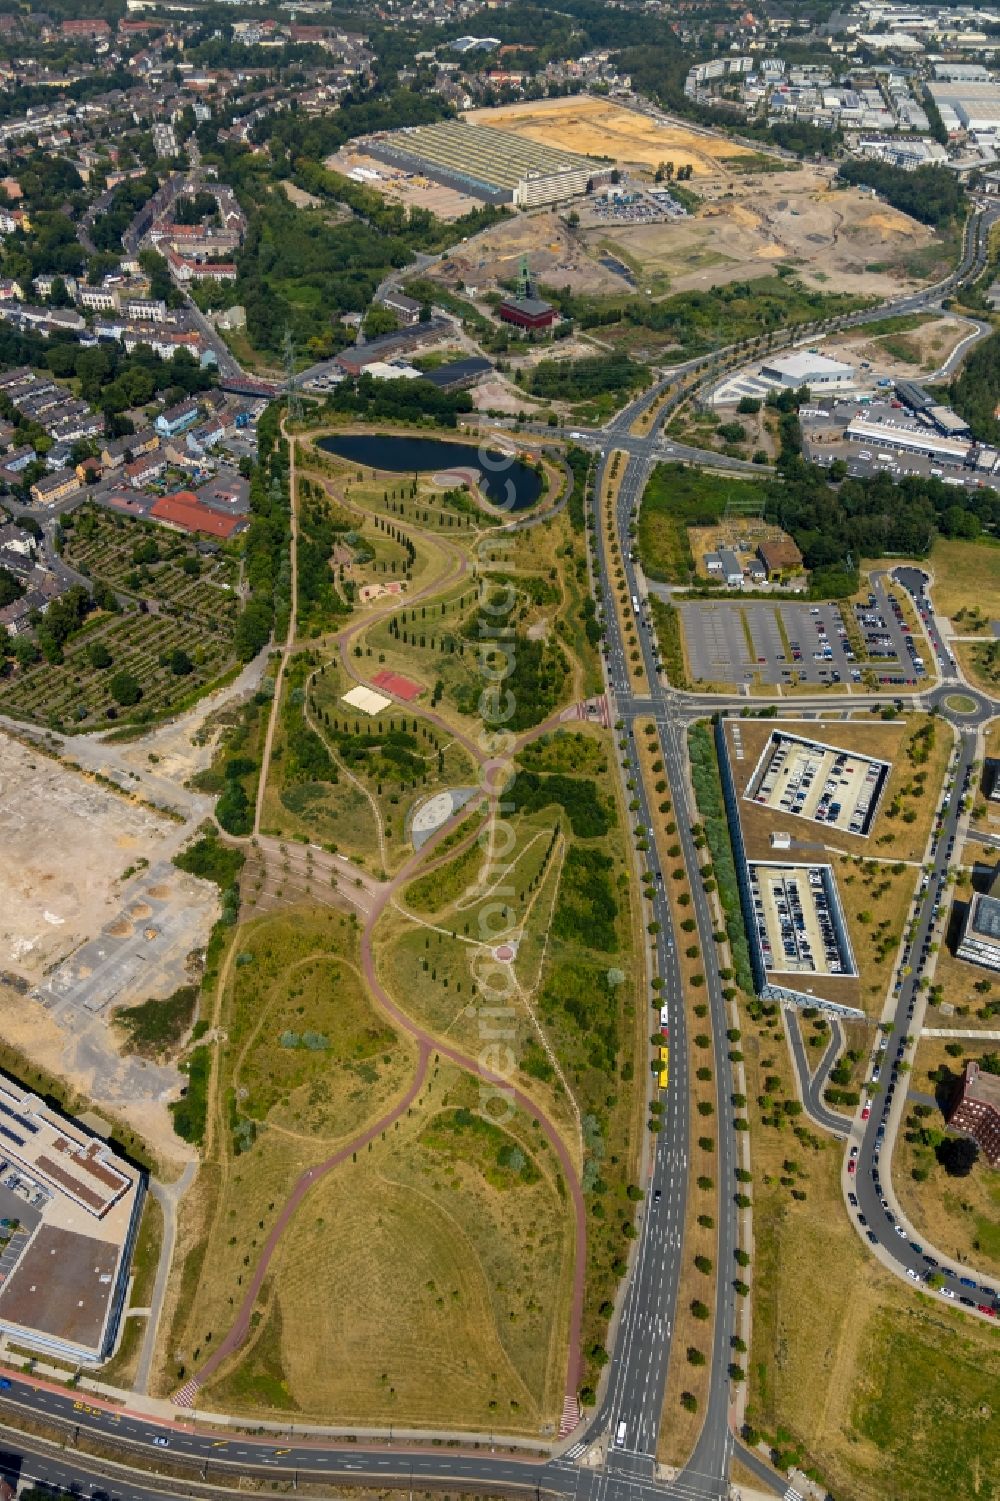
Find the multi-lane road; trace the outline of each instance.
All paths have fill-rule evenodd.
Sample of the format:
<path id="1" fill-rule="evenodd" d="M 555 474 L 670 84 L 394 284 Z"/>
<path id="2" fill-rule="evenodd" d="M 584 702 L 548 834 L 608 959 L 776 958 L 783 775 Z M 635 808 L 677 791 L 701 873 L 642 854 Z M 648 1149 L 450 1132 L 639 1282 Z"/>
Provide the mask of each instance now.
<path id="1" fill-rule="evenodd" d="M 728 1495 L 728 1469 L 735 1444 L 730 1419 L 729 1349 L 735 1326 L 734 1274 L 739 1229 L 736 1203 L 737 1134 L 732 1127 L 732 1078 L 725 1031 L 730 1024 L 718 969 L 711 912 L 698 875 L 699 860 L 691 832 L 694 815 L 688 790 L 684 736 L 690 718 L 725 706 L 725 700 L 677 693 L 659 679 L 654 641 L 645 621 L 638 629 L 650 694 L 634 695 L 598 526 L 608 683 L 615 716 L 623 722 L 639 823 L 651 831 L 655 817 L 634 751 L 635 723 L 654 719 L 691 887 L 711 1017 L 717 1086 L 718 1280 L 709 1393 L 701 1436 L 688 1466 L 669 1483 L 657 1478 L 655 1455 L 680 1271 L 688 1172 L 689 1125 L 686 1032 L 677 954 L 654 841 L 645 857 L 654 880 L 655 965 L 670 1018 L 672 1078 L 665 1101 L 664 1128 L 653 1140 L 639 1239 L 613 1344 L 608 1376 L 599 1408 L 566 1456 L 545 1461 L 520 1456 L 492 1445 L 424 1447 L 288 1437 L 283 1440 L 199 1426 L 195 1420 L 163 1422 L 18 1377 L 0 1395 L 0 1422 L 16 1430 L 26 1419 L 50 1421 L 73 1439 L 80 1432 L 102 1442 L 127 1466 L 129 1453 L 182 1475 L 185 1495 L 206 1487 L 232 1488 L 249 1475 L 295 1484 L 302 1477 L 422 1488 L 521 1489 L 589 1501 L 720 1501 Z M 871 1119 L 850 1123 L 831 1113 L 829 1127 L 858 1147 L 854 1174 L 845 1169 L 845 1193 L 856 1194 L 860 1234 L 874 1234 L 879 1257 L 905 1275 L 926 1273 L 929 1248 L 913 1249 L 912 1236 L 899 1234 L 887 1160 L 906 1089 L 901 1083 L 889 1099 L 893 1060 L 907 1057 L 905 1036 L 919 1025 L 916 973 L 904 977 L 893 1000 L 892 1026 Z M 691 361 L 670 373 L 674 392 L 643 436 L 630 431 L 638 416 L 663 394 L 665 381 L 617 416 L 606 430 L 583 435 L 599 452 L 599 488 L 613 449 L 622 449 L 624 469 L 616 500 L 618 537 L 630 596 L 639 592 L 629 544 L 629 529 L 653 461 L 665 453 L 660 427 L 681 395 L 677 384 L 707 379 L 706 361 Z M 177 1491 L 168 1481 L 112 1468 L 103 1460 L 63 1453 L 38 1439 L 21 1436 L 25 1475 L 61 1486 L 69 1480 L 122 1501 L 148 1501 Z M 935 303 L 984 268 L 989 225 L 1000 215 L 1000 206 L 989 206 L 970 218 L 960 267 L 937 286 L 836 322 L 838 328 Z M 919 958 L 960 815 L 957 795 L 944 811 L 930 882 L 912 940 Z M 740 1458 L 764 1485 L 783 1493 L 786 1482 L 741 1447 Z M 724 467 L 737 467 L 738 461 L 673 444 L 673 456 Z M 959 1280 L 967 1272 L 942 1266 L 946 1286 L 960 1298 L 973 1292 Z M 577 1458 L 600 1438 L 607 1444 L 603 1463 L 578 1465 Z M 956 772 L 961 784 L 975 742 L 965 734 Z M 810 1106 L 820 1107 L 819 1085 L 800 1067 Z M 825 694 L 813 704 L 796 701 L 797 710 L 835 707 Z M 715 371 L 739 357 L 734 349 L 715 356 Z M 790 330 L 785 343 L 828 330 Z M 973 726 L 993 710 L 979 697 Z M 870 700 L 859 696 L 836 701 L 855 710 Z M 928 632 L 944 649 L 931 618 Z M 945 689 L 924 696 L 940 703 Z"/>

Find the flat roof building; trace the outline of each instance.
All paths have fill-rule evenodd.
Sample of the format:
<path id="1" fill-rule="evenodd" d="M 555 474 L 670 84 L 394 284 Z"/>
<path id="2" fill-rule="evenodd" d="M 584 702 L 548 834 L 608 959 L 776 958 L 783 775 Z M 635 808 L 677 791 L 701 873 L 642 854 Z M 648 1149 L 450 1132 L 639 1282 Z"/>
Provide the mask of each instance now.
<path id="1" fill-rule="evenodd" d="M 799 352 L 782 357 L 768 359 L 760 368 L 761 377 L 788 388 L 849 386 L 853 384 L 855 375 L 854 366 L 813 352 Z"/>
<path id="2" fill-rule="evenodd" d="M 365 150 L 377 159 L 419 172 L 432 179 L 490 203 L 511 203 L 524 208 L 565 201 L 585 193 L 592 179 L 609 169 L 606 164 L 589 161 L 587 157 L 518 136 L 513 132 L 458 120 L 449 120 L 382 133 L 365 141 Z"/>
<path id="3" fill-rule="evenodd" d="M 921 454 L 959 464 L 964 463 L 971 444 L 966 440 L 943 437 L 929 429 L 856 419 L 849 423 L 845 435 L 849 440 Z"/>
<path id="4" fill-rule="evenodd" d="M 738 556 L 732 549 L 721 547 L 718 554 L 722 578 L 729 587 L 739 587 L 743 580 L 743 568 Z"/>
<path id="5" fill-rule="evenodd" d="M 0 1328 L 21 1343 L 85 1363 L 99 1364 L 113 1349 L 128 1283 L 128 1273 L 145 1190 L 143 1174 L 116 1154 L 110 1146 L 11 1081 L 0 1076 L 0 1211 L 17 1225 L 6 1251 L 0 1291 Z"/>
<path id="6" fill-rule="evenodd" d="M 941 434 L 952 437 L 970 433 L 969 423 L 951 408 L 937 404 L 933 404 L 927 410 L 927 415 Z"/>
<path id="7" fill-rule="evenodd" d="M 990 894 L 974 893 L 969 904 L 955 956 L 981 967 L 1000 971 L 1000 893 L 1000 878 L 997 879 Z"/>
<path id="8" fill-rule="evenodd" d="M 782 540 L 762 543 L 757 547 L 757 554 L 769 578 L 784 572 L 800 569 L 803 561 L 801 551 L 790 537 Z"/>
<path id="9" fill-rule="evenodd" d="M 1000 1077 L 983 1072 L 978 1062 L 971 1060 L 966 1063 L 959 1094 L 948 1117 L 949 1125 L 968 1134 L 975 1140 L 992 1168 L 1000 1167 Z"/>
<path id="10" fill-rule="evenodd" d="M 530 331 L 544 330 L 550 327 L 556 320 L 556 312 L 552 305 L 541 299 L 534 297 L 517 298 L 512 297 L 503 299 L 498 308 L 498 315 L 501 320 Z"/>
<path id="11" fill-rule="evenodd" d="M 922 412 L 929 411 L 934 405 L 934 400 L 919 384 L 905 380 L 897 380 L 895 384 L 896 395 L 902 403 L 914 412 Z"/>

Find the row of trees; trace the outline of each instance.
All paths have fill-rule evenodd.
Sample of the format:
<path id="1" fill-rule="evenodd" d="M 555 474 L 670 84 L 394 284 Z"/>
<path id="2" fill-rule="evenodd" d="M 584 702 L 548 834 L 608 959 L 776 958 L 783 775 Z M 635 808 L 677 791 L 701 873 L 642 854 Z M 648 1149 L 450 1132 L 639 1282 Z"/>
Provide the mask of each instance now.
<path id="1" fill-rule="evenodd" d="M 940 228 L 964 216 L 966 202 L 964 190 L 957 176 L 949 168 L 933 165 L 922 166 L 912 171 L 899 168 L 880 162 L 850 158 L 839 163 L 838 174 L 840 181 L 849 184 L 870 186 L 894 207 L 927 225 Z"/>
<path id="2" fill-rule="evenodd" d="M 976 346 L 964 362 L 951 388 L 952 400 L 957 411 L 965 418 L 977 438 L 993 443 L 1000 443 L 1000 422 L 996 415 L 1000 401 L 1000 333 L 994 333 Z"/>

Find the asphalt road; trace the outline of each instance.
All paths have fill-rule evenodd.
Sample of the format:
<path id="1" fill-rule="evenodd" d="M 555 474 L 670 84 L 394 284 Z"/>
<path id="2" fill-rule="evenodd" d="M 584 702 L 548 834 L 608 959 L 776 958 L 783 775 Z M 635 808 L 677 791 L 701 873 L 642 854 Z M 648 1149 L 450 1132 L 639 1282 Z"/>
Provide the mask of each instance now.
<path id="1" fill-rule="evenodd" d="M 896 1132 L 907 1111 L 907 1072 L 898 1069 L 912 1061 L 913 1043 L 919 1036 L 926 1004 L 919 986 L 935 931 L 947 917 L 946 877 L 953 860 L 963 792 L 976 756 L 976 738 L 970 730 L 963 731 L 954 771 L 955 783 L 950 795 L 946 791 L 939 831 L 935 833 L 929 861 L 928 882 L 917 898 L 918 913 L 911 942 L 902 962 L 892 1009 L 883 1024 L 883 1042 L 866 1084 L 873 1104 L 867 1122 L 857 1117 L 849 1133 L 850 1152 L 844 1163 L 844 1191 L 858 1200 L 850 1209 L 859 1233 L 880 1252 L 880 1258 L 912 1281 L 922 1281 L 938 1272 L 943 1277 L 944 1298 L 969 1301 L 965 1310 L 983 1318 L 978 1305 L 1000 1311 L 1000 1280 L 983 1277 L 939 1254 L 916 1234 L 899 1211 L 891 1183 L 891 1153 Z M 941 915 L 933 910 L 941 898 Z"/>
<path id="2" fill-rule="evenodd" d="M 799 1080 L 804 1108 L 814 1121 L 822 1125 L 830 1132 L 842 1138 L 846 1135 L 851 1123 L 849 1119 L 830 1109 L 823 1100 L 823 1093 L 829 1073 L 843 1046 L 843 1033 L 837 1018 L 829 1018 L 831 1030 L 830 1042 L 814 1072 L 810 1072 L 809 1063 L 799 1027 L 793 1017 L 786 1015 L 786 1032 Z"/>
<path id="3" fill-rule="evenodd" d="M 607 569 L 602 567 L 607 671 L 617 713 L 631 732 L 636 721 L 655 720 L 685 867 L 695 875 L 690 884 L 712 1023 L 714 1073 L 718 1088 L 716 1146 L 717 1180 L 719 1191 L 717 1265 L 719 1269 L 709 1387 L 702 1433 L 692 1458 L 679 1479 L 691 1497 L 725 1497 L 732 1440 L 729 1423 L 731 1339 L 735 1331 L 735 1252 L 738 1247 L 735 1173 L 738 1163 L 730 1099 L 733 1089 L 726 1031 L 729 1024 L 718 967 L 712 915 L 697 872 L 700 862 L 690 827 L 697 820 L 688 795 L 684 738 L 687 729 L 677 714 L 672 694 L 660 684 L 653 638 L 642 611 L 637 629 L 652 695 L 638 700 L 632 694 L 625 649 L 607 579 Z M 660 1142 L 680 1125 L 674 1100 L 685 1083 L 686 1039 L 683 1007 L 672 1000 L 682 992 L 676 947 L 671 941 L 657 957 L 670 1014 L 671 1046 L 671 1113 Z M 669 1349 L 664 1348 L 647 1379 L 624 1381 L 620 1407 L 611 1415 L 642 1434 L 659 1425 Z M 632 460 L 624 470 L 617 495 L 617 527 L 629 596 L 638 596 L 639 589 L 628 543 L 630 522 L 639 505 L 650 463 Z M 679 1264 L 659 1284 L 650 1277 L 636 1290 L 638 1322 L 652 1342 L 665 1294 L 675 1303 Z M 687 1129 L 673 1144 L 678 1225 L 682 1228 L 688 1184 Z M 659 882 L 652 915 L 664 933 L 671 933 L 669 904 Z M 636 820 L 649 828 L 653 827 L 646 792 L 639 776 L 635 778 L 642 809 Z"/>
<path id="4" fill-rule="evenodd" d="M 72 1395 L 17 1379 L 0 1397 L 0 1410 L 10 1416 L 12 1402 L 23 1412 L 79 1424 L 118 1445 L 137 1445 L 154 1461 L 160 1454 L 201 1464 L 209 1483 L 234 1483 L 253 1471 L 294 1482 L 298 1473 L 424 1486 L 519 1487 L 594 1501 L 645 1501 L 646 1496 L 706 1501 L 724 1498 L 733 1441 L 730 1430 L 728 1360 L 735 1310 L 731 1279 L 737 1242 L 737 1216 L 733 1198 L 736 1151 L 728 1103 L 718 1109 L 719 1276 L 709 1395 L 701 1437 L 688 1467 L 670 1484 L 655 1483 L 652 1454 L 658 1427 L 679 1267 L 680 1234 L 688 1185 L 686 1051 L 680 984 L 666 901 L 657 882 L 657 965 L 671 1012 L 672 1075 L 664 1130 L 657 1140 L 649 1189 L 662 1192 L 659 1205 L 648 1197 L 604 1399 L 586 1434 L 588 1442 L 626 1422 L 625 1444 L 611 1450 L 604 1468 L 582 1469 L 568 1459 L 540 1463 L 491 1452 L 488 1444 L 470 1454 L 448 1446 L 399 1452 L 344 1443 L 266 1442 L 256 1435 L 224 1438 L 117 1412 L 90 1401 L 82 1412 Z M 653 691 L 647 700 L 633 699 L 614 609 L 606 609 L 609 680 L 621 719 L 655 716 L 687 869 L 697 871 L 682 745 L 685 724 L 693 712 L 718 709 L 720 700 L 676 693 L 658 683 L 648 627 L 642 625 L 640 638 Z M 629 426 L 663 389 L 655 387 L 614 419 L 605 432 L 584 435 L 606 454 L 617 445 L 630 455 L 619 493 L 619 528 L 630 593 L 638 593 L 633 565 L 628 560 L 628 524 L 653 461 L 665 452 L 658 430 L 672 407 L 664 407 L 645 438 L 628 435 Z M 918 1276 L 927 1264 L 885 1216 L 872 1173 L 889 1154 L 879 1143 L 882 1096 L 877 1111 L 852 1128 L 860 1166 L 847 1192 L 856 1192 L 883 1259 Z M 984 266 L 989 225 L 1000 215 L 1000 206 L 990 205 L 969 222 L 961 266 L 937 286 L 849 318 L 790 332 L 787 343 L 805 341 L 832 326 L 847 327 L 927 306 Z M 36 1439 L 19 1439 L 28 1475 L 136 1501 L 146 1501 L 171 1492 L 143 1479 L 109 1485 L 98 1461 L 47 1457 Z M 725 1036 L 727 1023 L 707 902 L 698 879 L 692 882 L 693 906 L 704 960 L 720 1103 L 727 1101 L 733 1086 Z M 898 1047 L 904 1058 L 915 974 L 901 984 L 886 1054 L 887 1069 Z M 930 890 L 942 878 L 959 812 L 955 797 L 945 814 Z M 783 1494 L 786 1482 L 745 1450 L 739 1454 L 763 1483 Z M 674 455 L 719 467 L 736 467 L 736 461 L 673 444 Z M 902 1108 L 904 1088 L 898 1088 L 886 1113 L 886 1142 Z M 919 953 L 931 919 L 928 902 L 921 913 L 914 945 Z M 636 778 L 641 822 L 650 827 L 650 810 L 640 778 Z M 670 374 L 706 373 L 706 361 L 692 361 Z M 972 760 L 972 736 L 965 736 L 959 774 Z M 978 695 L 974 724 L 991 712 L 988 702 Z M 960 1269 L 947 1268 L 947 1285 L 958 1294 Z M 738 359 L 737 351 L 723 351 L 717 364 Z M 927 697 L 938 702 L 949 690 L 946 684 Z M 829 710 L 834 702 L 824 695 L 814 707 Z M 843 704 L 857 709 L 863 701 L 856 696 Z"/>

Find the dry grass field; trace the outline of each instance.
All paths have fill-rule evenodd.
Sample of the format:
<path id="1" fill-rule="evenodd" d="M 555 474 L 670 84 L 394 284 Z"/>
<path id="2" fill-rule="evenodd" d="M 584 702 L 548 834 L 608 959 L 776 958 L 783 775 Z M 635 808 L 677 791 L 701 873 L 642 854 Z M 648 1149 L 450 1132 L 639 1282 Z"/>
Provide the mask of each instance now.
<path id="1" fill-rule="evenodd" d="M 207 1392 L 207 1403 L 244 1411 L 338 1416 L 342 1421 L 501 1429 L 532 1434 L 551 1434 L 561 1407 L 573 1243 L 562 1203 L 557 1166 L 541 1135 L 522 1114 L 501 1130 L 476 1116 L 477 1084 L 455 1069 L 436 1066 L 425 1096 L 388 1140 L 318 1185 L 291 1227 L 268 1285 L 252 1341 Z"/>
<path id="2" fill-rule="evenodd" d="M 916 1230 L 947 1255 L 995 1277 L 1000 1276 L 1000 1171 L 990 1168 L 982 1155 L 966 1178 L 951 1177 L 936 1160 L 933 1150 L 914 1140 L 907 1140 L 921 1124 L 940 1129 L 944 1123 L 939 1109 L 921 1120 L 913 1115 L 911 1101 L 905 1127 L 900 1130 L 895 1151 L 893 1180 L 900 1203 Z M 941 1038 L 923 1038 L 918 1046 L 908 1087 L 918 1094 L 938 1095 L 940 1088 L 932 1076 L 943 1064 L 957 1081 L 966 1061 L 997 1050 L 997 1043 L 980 1043 L 967 1039 L 950 1044 Z M 927 1169 L 929 1174 L 922 1182 L 912 1174 Z M 949 1045 L 960 1050 L 957 1054 L 947 1052 Z"/>
<path id="3" fill-rule="evenodd" d="M 918 877 L 918 871 L 911 865 L 838 857 L 833 862 L 841 902 L 847 922 L 859 976 L 858 985 L 861 1006 L 870 1018 L 876 1019 L 881 1013 Z"/>
<path id="4" fill-rule="evenodd" d="M 823 342 L 823 350 L 830 355 L 857 364 L 868 361 L 875 375 L 905 373 L 914 379 L 933 372 L 941 366 L 962 339 L 972 332 L 974 325 L 967 319 L 951 314 L 936 316 L 929 314 L 917 314 L 885 321 L 890 326 L 880 333 L 878 323 L 868 328 L 846 332 Z M 893 329 L 894 324 L 904 324 L 903 329 Z"/>
<path id="5" fill-rule="evenodd" d="M 725 137 L 678 125 L 663 125 L 641 113 L 624 108 L 613 101 L 584 95 L 473 111 L 466 117 L 473 124 L 498 128 L 560 149 L 650 169 L 672 160 L 676 169 L 690 165 L 694 176 L 718 175 L 729 158 L 746 157 L 747 149 Z"/>
<path id="6" fill-rule="evenodd" d="M 743 1042 L 751 1110 L 755 1248 L 752 1343 L 749 1360 L 749 1421 L 773 1439 L 781 1428 L 786 1445 L 797 1445 L 831 1492 L 860 1501 L 941 1501 L 942 1497 L 996 1496 L 1000 1487 L 1000 1411 L 996 1402 L 995 1331 L 882 1271 L 847 1218 L 840 1187 L 840 1150 L 807 1128 L 802 1138 L 762 1121 L 772 1118 L 771 1100 L 795 1099 L 787 1053 L 777 1017 L 745 1028 Z"/>
<path id="7" fill-rule="evenodd" d="M 189 1256 L 179 1259 L 174 1274 L 192 1281 L 180 1307 L 169 1345 L 181 1363 L 194 1370 L 232 1321 L 246 1270 L 255 1262 L 276 1215 L 298 1173 L 326 1156 L 404 1093 L 414 1070 L 415 1051 L 372 1007 L 358 974 L 356 924 L 339 912 L 304 906 L 242 925 L 221 999 L 218 1073 L 210 1103 L 208 1153 L 214 1190 L 185 1199 L 181 1222 Z"/>
<path id="8" fill-rule="evenodd" d="M 1000 977 L 994 977 L 975 966 L 956 958 L 943 943 L 936 957 L 925 1026 L 931 1028 L 960 1028 L 964 1030 L 1000 1030 L 1000 1017 L 990 1007 L 1000 1002 Z M 957 901 L 963 905 L 968 899 L 969 891 L 967 887 L 957 892 Z M 933 1003 L 936 999 L 952 1009 L 946 1012 Z M 950 909 L 946 906 L 945 910 L 950 920 Z"/>

